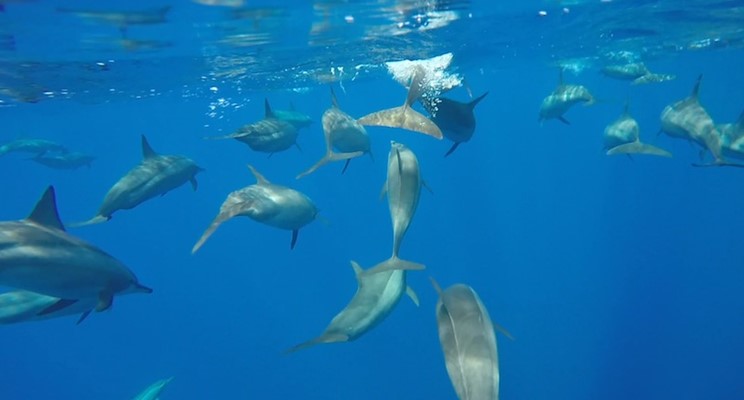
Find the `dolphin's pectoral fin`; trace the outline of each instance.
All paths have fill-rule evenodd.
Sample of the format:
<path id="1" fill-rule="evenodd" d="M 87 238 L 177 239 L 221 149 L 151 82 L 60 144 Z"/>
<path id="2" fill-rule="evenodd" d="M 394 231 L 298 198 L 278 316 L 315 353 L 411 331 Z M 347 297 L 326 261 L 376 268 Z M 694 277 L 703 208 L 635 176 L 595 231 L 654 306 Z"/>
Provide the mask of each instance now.
<path id="1" fill-rule="evenodd" d="M 565 124 L 568 125 L 572 124 L 568 121 L 565 117 L 561 116 L 560 116 L 556 118 Z"/>
<path id="2" fill-rule="evenodd" d="M 511 335 L 509 331 L 508 331 L 502 326 L 497 323 L 492 322 L 495 331 L 500 332 L 505 335 L 508 339 L 513 340 L 511 341 L 515 340 L 513 336 Z"/>
<path id="3" fill-rule="evenodd" d="M 287 354 L 311 347 L 318 344 L 329 343 L 348 342 L 350 338 L 346 335 L 340 334 L 329 334 L 325 333 L 318 337 L 300 344 L 292 347 L 284 351 L 284 354 Z"/>
<path id="4" fill-rule="evenodd" d="M 293 230 L 292 231 L 292 235 L 290 249 L 294 249 L 295 246 L 297 241 L 299 229 L 295 229 Z"/>
<path id="5" fill-rule="evenodd" d="M 351 159 L 347 159 L 344 164 L 344 166 L 341 172 L 342 176 L 345 173 L 350 163 Z"/>
<path id="6" fill-rule="evenodd" d="M 112 293 L 106 291 L 99 293 L 99 299 L 98 303 L 95 308 L 97 312 L 105 311 L 111 308 L 113 304 L 114 297 Z"/>
<path id="7" fill-rule="evenodd" d="M 417 295 L 413 289 L 409 286 L 406 286 L 406 293 L 408 296 L 417 307 L 419 306 L 419 299 Z"/>
<path id="8" fill-rule="evenodd" d="M 456 150 L 460 143 L 461 142 L 455 142 L 446 153 L 444 156 L 445 157 L 449 156 L 451 154 Z"/>
<path id="9" fill-rule="evenodd" d="M 425 265 L 404 260 L 400 259 L 396 257 L 392 257 L 389 259 L 384 261 L 365 271 L 364 270 L 364 274 L 373 274 L 375 273 L 393 270 L 422 270 L 426 268 Z"/>
<path id="10" fill-rule="evenodd" d="M 315 164 L 308 169 L 297 176 L 296 179 L 299 179 L 312 173 L 322 166 L 331 162 L 344 160 L 348 160 L 364 155 L 361 151 L 345 153 L 335 153 L 330 151 Z"/>
<path id="11" fill-rule="evenodd" d="M 432 189 L 430 187 L 425 180 L 422 179 L 422 185 L 429 193 L 433 195 L 434 194 Z"/>
<path id="12" fill-rule="evenodd" d="M 429 278 L 432 284 L 432 285 L 439 296 L 441 297 L 441 296 L 443 292 L 440 286 L 436 280 L 432 277 L 430 276 Z"/>
<path id="13" fill-rule="evenodd" d="M 91 310 L 88 310 L 81 314 L 81 315 L 76 324 L 77 325 L 81 324 L 90 314 L 92 312 L 92 308 Z"/>
<path id="14" fill-rule="evenodd" d="M 217 229 L 220 225 L 229 219 L 236 215 L 233 213 L 228 213 L 224 214 L 220 213 L 215 218 L 210 225 L 204 232 L 192 249 L 192 254 L 199 250 L 207 240 Z"/>
<path id="15" fill-rule="evenodd" d="M 41 316 L 56 312 L 61 310 L 77 302 L 79 299 L 59 299 L 58 301 L 49 306 L 37 313 L 38 316 Z"/>
<path id="16" fill-rule="evenodd" d="M 188 181 L 190 181 L 193 191 L 197 191 L 198 187 L 198 183 L 194 176 Z"/>

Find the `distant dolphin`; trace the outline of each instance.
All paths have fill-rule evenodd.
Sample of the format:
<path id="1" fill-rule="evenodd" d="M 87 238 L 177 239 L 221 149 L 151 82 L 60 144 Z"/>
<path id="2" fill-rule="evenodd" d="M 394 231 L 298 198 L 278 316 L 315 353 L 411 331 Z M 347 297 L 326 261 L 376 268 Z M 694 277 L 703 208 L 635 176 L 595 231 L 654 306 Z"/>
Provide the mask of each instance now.
<path id="1" fill-rule="evenodd" d="M 595 103 L 595 99 L 586 87 L 579 85 L 565 84 L 563 81 L 563 70 L 560 70 L 559 83 L 557 88 L 549 95 L 543 99 L 539 113 L 539 121 L 541 122 L 545 120 L 555 118 L 566 124 L 571 124 L 563 115 L 575 104 L 583 103 L 587 106 Z"/>
<path id="2" fill-rule="evenodd" d="M 89 312 L 95 308 L 99 300 L 95 297 L 78 299 L 78 301 L 68 306 L 52 312 L 42 313 L 46 310 L 60 302 L 60 298 L 23 290 L 16 290 L 0 294 L 0 324 L 6 324 L 35 321 L 77 314 L 81 314 L 80 323 L 87 316 Z"/>
<path id="3" fill-rule="evenodd" d="M 629 113 L 628 108 L 628 104 L 626 103 L 623 113 L 619 118 L 605 128 L 604 132 L 605 150 L 607 150 L 607 155 L 624 154 L 643 154 L 660 156 L 665 157 L 672 157 L 672 154 L 667 151 L 651 145 L 640 142 L 639 134 L 640 130 L 637 122 Z"/>
<path id="4" fill-rule="evenodd" d="M 152 290 L 140 284 L 133 272 L 114 258 L 96 247 L 65 232 L 57 211 L 54 188 L 50 186 L 45 192 L 28 218 L 18 221 L 10 221 L 0 222 L 0 285 L 26 290 L 59 298 L 57 302 L 37 314 L 42 315 L 59 311 L 82 300 L 93 298 L 97 299 L 96 311 L 102 311 L 111 307 L 114 296 L 129 293 L 151 293 Z"/>
<path id="5" fill-rule="evenodd" d="M 17 152 L 41 154 L 54 151 L 61 152 L 67 152 L 66 146 L 44 139 L 18 139 L 0 146 L 0 156 L 13 152 Z"/>
<path id="6" fill-rule="evenodd" d="M 675 79 L 675 75 L 659 74 L 651 73 L 647 67 L 641 62 L 637 62 L 635 63 L 631 63 L 619 65 L 609 65 L 602 68 L 602 73 L 606 76 L 617 79 L 626 80 L 631 80 L 633 84 L 639 84 L 663 82 Z"/>
<path id="7" fill-rule="evenodd" d="M 157 381 L 149 386 L 142 392 L 133 398 L 132 400 L 156 400 L 160 399 L 160 396 L 166 385 L 167 385 L 173 380 L 173 377 L 168 378 Z"/>
<path id="8" fill-rule="evenodd" d="M 310 174 L 322 166 L 330 162 L 343 160 L 347 160 L 343 170 L 345 171 L 351 159 L 370 152 L 370 140 L 363 126 L 354 119 L 339 108 L 335 94 L 331 86 L 331 94 L 332 106 L 323 113 L 322 120 L 326 149 L 326 154 L 315 164 L 308 169 L 297 176 L 298 179 Z M 341 153 L 334 152 L 334 148 L 338 149 Z"/>
<path id="9" fill-rule="evenodd" d="M 414 153 L 403 144 L 391 140 L 391 148 L 388 159 L 387 178 L 382 193 L 387 193 L 389 209 L 393 227 L 393 245 L 391 257 L 369 269 L 366 273 L 374 273 L 394 269 L 417 270 L 425 269 L 424 265 L 407 261 L 400 259 L 398 255 L 403 238 L 409 227 L 417 207 L 420 195 L 420 190 L 424 183 L 420 171 L 418 161 Z"/>
<path id="10" fill-rule="evenodd" d="M 696 166 L 733 166 L 742 167 L 742 165 L 727 162 L 724 158 L 721 142 L 721 137 L 711 117 L 699 102 L 699 91 L 702 75 L 700 75 L 697 80 L 690 96 L 665 107 L 661 114 L 661 131 L 672 137 L 679 138 L 691 141 L 710 151 L 714 161 L 710 164 L 692 164 Z"/>
<path id="11" fill-rule="evenodd" d="M 464 103 L 442 97 L 433 99 L 432 101 L 422 99 L 421 103 L 431 116 L 431 120 L 440 128 L 446 138 L 454 142 L 450 149 L 446 152 L 445 157 L 454 152 L 461 143 L 469 141 L 473 134 L 476 126 L 476 122 L 474 114 L 474 107 L 489 93 L 486 92 L 470 102 Z"/>
<path id="12" fill-rule="evenodd" d="M 244 125 L 235 132 L 226 136 L 209 137 L 206 139 L 235 139 L 248 145 L 252 150 L 271 154 L 286 150 L 293 146 L 297 146 L 298 128 L 300 122 L 293 120 L 288 121 L 280 118 L 275 115 L 267 99 L 265 99 L 265 118 L 251 124 Z"/>
<path id="13" fill-rule="evenodd" d="M 85 166 L 90 168 L 91 164 L 95 159 L 95 157 L 79 152 L 55 153 L 50 153 L 41 153 L 30 159 L 42 165 L 56 169 L 76 169 Z"/>
<path id="14" fill-rule="evenodd" d="M 349 342 L 358 338 L 375 327 L 387 317 L 398 302 L 405 291 L 415 304 L 419 304 L 418 298 L 413 290 L 406 285 L 406 272 L 401 270 L 386 271 L 373 274 L 366 274 L 356 262 L 351 261 L 358 284 L 358 289 L 346 307 L 334 317 L 323 333 L 318 337 L 290 348 L 286 352 L 293 352 L 323 343 Z"/>
<path id="15" fill-rule="evenodd" d="M 257 183 L 230 193 L 221 206 L 219 213 L 192 249 L 192 254 L 198 250 L 222 223 L 234 217 L 241 216 L 246 216 L 258 222 L 275 227 L 292 231 L 291 249 L 295 247 L 299 229 L 316 219 L 318 210 L 311 200 L 303 194 L 293 189 L 271 183 L 253 167 L 249 165 L 248 167 L 256 178 Z"/>
<path id="16" fill-rule="evenodd" d="M 717 128 L 721 136 L 722 149 L 725 156 L 736 158 L 744 161 L 744 111 L 742 111 L 736 123 L 721 124 L 717 126 Z"/>
<path id="17" fill-rule="evenodd" d="M 96 216 L 85 222 L 74 224 L 76 227 L 104 222 L 110 220 L 113 213 L 119 210 L 131 209 L 152 198 L 163 195 L 187 182 L 191 183 L 193 190 L 197 190 L 196 174 L 204 170 L 187 157 L 176 155 L 160 155 L 151 148 L 145 136 L 141 135 L 141 140 L 143 160 L 120 179 L 108 192 L 103 201 Z"/>
<path id="18" fill-rule="evenodd" d="M 493 325 L 487 310 L 477 294 L 471 287 L 463 284 L 456 284 L 443 291 L 433 279 L 431 280 L 439 296 L 436 306 L 436 313 L 440 343 L 442 348 L 449 377 L 460 400 L 498 400 L 500 379 L 496 339 Z"/>
<path id="19" fill-rule="evenodd" d="M 274 109 L 269 106 L 274 117 L 281 120 L 288 122 L 294 125 L 298 130 L 302 128 L 310 126 L 313 122 L 311 118 L 306 114 L 296 111 L 294 105 L 290 103 L 290 110 L 284 110 Z M 265 99 L 265 106 L 268 105 L 268 99 Z"/>
<path id="20" fill-rule="evenodd" d="M 442 140 L 443 134 L 439 127 L 430 120 L 410 107 L 423 94 L 424 90 L 425 77 L 426 72 L 420 67 L 416 67 L 412 75 L 412 78 L 406 100 L 402 106 L 375 112 L 367 115 L 357 120 L 361 125 L 370 126 L 381 126 L 395 128 L 400 128 L 429 135 Z"/>

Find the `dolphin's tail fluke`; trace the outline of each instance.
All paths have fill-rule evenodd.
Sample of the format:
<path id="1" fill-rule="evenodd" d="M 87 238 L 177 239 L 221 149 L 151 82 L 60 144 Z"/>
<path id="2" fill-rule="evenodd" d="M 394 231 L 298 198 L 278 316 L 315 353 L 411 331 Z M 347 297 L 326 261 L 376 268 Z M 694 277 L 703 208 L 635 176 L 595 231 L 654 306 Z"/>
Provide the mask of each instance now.
<path id="1" fill-rule="evenodd" d="M 341 334 L 331 334 L 325 333 L 318 337 L 302 343 L 285 350 L 283 354 L 288 354 L 314 346 L 318 344 L 329 343 L 334 343 L 345 342 L 349 341 L 349 337 L 345 335 Z"/>
<path id="2" fill-rule="evenodd" d="M 233 217 L 233 215 L 227 214 L 227 215 L 220 213 L 212 222 L 209 227 L 205 230 L 203 234 L 197 242 L 193 247 L 191 253 L 193 254 L 197 252 L 203 245 L 207 240 L 217 229 L 220 225 L 229 219 Z"/>
<path id="3" fill-rule="evenodd" d="M 671 153 L 655 146 L 643 143 L 639 141 L 628 143 L 616 146 L 607 151 L 606 155 L 629 154 L 642 154 L 659 156 L 664 157 L 672 157 Z"/>
<path id="4" fill-rule="evenodd" d="M 400 258 L 394 256 L 368 269 L 363 272 L 365 274 L 372 274 L 380 272 L 395 270 L 423 270 L 426 268 L 425 265 L 400 259 Z"/>
<path id="5" fill-rule="evenodd" d="M 102 223 L 110 220 L 111 218 L 110 216 L 106 217 L 107 216 L 98 215 L 86 221 L 69 224 L 68 227 L 75 228 Z"/>
<path id="6" fill-rule="evenodd" d="M 307 170 L 297 175 L 296 179 L 299 179 L 312 173 L 322 166 L 331 162 L 345 160 L 349 160 L 360 156 L 365 153 L 361 151 L 345 153 L 337 153 L 330 151 L 316 163 Z"/>
<path id="7" fill-rule="evenodd" d="M 406 104 L 402 106 L 375 112 L 358 119 L 359 123 L 366 126 L 381 126 L 395 128 L 400 128 L 429 135 L 438 139 L 442 139 L 443 135 L 439 127 L 423 115 Z"/>

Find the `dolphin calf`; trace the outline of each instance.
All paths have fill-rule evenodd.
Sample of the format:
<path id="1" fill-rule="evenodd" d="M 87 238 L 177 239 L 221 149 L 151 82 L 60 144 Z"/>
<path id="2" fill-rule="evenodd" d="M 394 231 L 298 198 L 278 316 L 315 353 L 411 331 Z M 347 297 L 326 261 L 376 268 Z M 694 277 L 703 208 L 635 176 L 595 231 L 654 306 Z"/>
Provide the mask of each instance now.
<path id="1" fill-rule="evenodd" d="M 671 153 L 667 151 L 640 141 L 639 134 L 640 130 L 637 121 L 629 114 L 628 107 L 628 103 L 626 103 L 623 113 L 619 118 L 605 128 L 604 133 L 605 150 L 607 150 L 607 155 L 624 154 L 643 154 L 660 156 L 665 157 L 672 157 Z"/>
<path id="2" fill-rule="evenodd" d="M 715 160 L 709 164 L 692 164 L 696 166 L 731 166 L 744 167 L 741 165 L 727 162 L 723 156 L 721 137 L 711 117 L 699 102 L 699 91 L 702 75 L 700 75 L 695 83 L 691 95 L 685 98 L 665 107 L 660 116 L 661 124 L 661 131 L 672 137 L 683 139 L 696 143 L 710 152 Z"/>
<path id="3" fill-rule="evenodd" d="M 454 142 L 450 149 L 446 152 L 445 157 L 454 152 L 461 143 L 469 141 L 472 137 L 476 124 L 474 113 L 474 108 L 488 93 L 488 91 L 475 99 L 465 103 L 460 102 L 442 97 L 433 99 L 433 101 L 421 101 L 421 103 L 430 115 L 431 120 L 440 128 L 446 138 Z"/>
<path id="4" fill-rule="evenodd" d="M 165 388 L 173 379 L 171 376 L 170 378 L 159 380 L 149 386 L 143 391 L 133 398 L 132 400 L 158 400 L 162 392 Z"/>
<path id="5" fill-rule="evenodd" d="M 29 159 L 47 167 L 55 169 L 76 169 L 85 166 L 90 168 L 91 164 L 95 159 L 95 157 L 82 153 L 78 152 L 54 153 L 50 153 L 46 152 L 46 153 L 37 154 L 36 156 Z"/>
<path id="6" fill-rule="evenodd" d="M 226 136 L 209 137 L 206 139 L 235 139 L 249 146 L 252 150 L 271 154 L 286 150 L 293 146 L 297 146 L 298 128 L 302 123 L 294 119 L 287 120 L 277 117 L 266 98 L 265 103 L 265 118 L 251 124 L 244 125 L 235 132 Z M 287 118 L 286 113 L 284 118 Z"/>
<path id="7" fill-rule="evenodd" d="M 603 67 L 601 71 L 605 76 L 616 79 L 625 80 L 631 80 L 633 84 L 639 84 L 663 82 L 675 79 L 675 75 L 663 74 L 656 74 L 651 72 L 644 63 L 640 62 L 632 63 L 618 65 L 610 65 Z"/>
<path id="8" fill-rule="evenodd" d="M 13 152 L 17 152 L 41 154 L 48 152 L 67 152 L 66 146 L 44 139 L 18 139 L 0 146 L 0 156 Z"/>
<path id="9" fill-rule="evenodd" d="M 442 140 L 443 134 L 439 127 L 430 120 L 410 107 L 423 93 L 426 74 L 422 67 L 416 67 L 412 75 L 410 86 L 406 100 L 402 106 L 375 112 L 364 116 L 356 121 L 362 125 L 369 126 L 380 126 L 404 129 L 425 134 Z"/>
<path id="10" fill-rule="evenodd" d="M 192 254 L 198 250 L 222 223 L 236 216 L 246 216 L 256 221 L 271 226 L 292 231 L 291 248 L 295 247 L 299 229 L 316 219 L 318 210 L 312 201 L 305 195 L 293 189 L 271 183 L 253 167 L 247 166 L 256 178 L 257 183 L 230 193 L 223 203 L 217 216 L 212 222 L 192 249 Z"/>
<path id="11" fill-rule="evenodd" d="M 721 124 L 717 126 L 719 132 L 721 137 L 722 149 L 725 156 L 744 160 L 744 111 L 742 111 L 736 123 Z"/>
<path id="12" fill-rule="evenodd" d="M 58 310 L 45 313 L 43 312 L 56 304 L 60 302 L 60 298 L 23 290 L 16 290 L 0 294 L 0 324 L 6 324 L 35 321 L 71 315 L 81 314 L 80 323 L 96 306 L 99 300 L 95 297 L 78 299 L 78 301 L 68 306 Z"/>
<path id="13" fill-rule="evenodd" d="M 335 316 L 322 334 L 315 338 L 297 345 L 287 350 L 286 352 L 293 352 L 323 343 L 349 342 L 358 338 L 375 327 L 387 317 L 398 302 L 405 291 L 415 304 L 419 304 L 418 298 L 414 291 L 406 285 L 406 271 L 398 270 L 386 271 L 373 274 L 365 274 L 361 267 L 355 262 L 351 261 L 357 281 L 358 288 L 348 305 Z"/>
<path id="14" fill-rule="evenodd" d="M 152 198 L 163 195 L 187 182 L 191 183 L 193 190 L 197 190 L 196 174 L 204 170 L 187 157 L 176 155 L 160 155 L 153 150 L 143 134 L 141 140 L 143 160 L 120 179 L 107 193 L 98 211 L 97 215 L 85 222 L 74 224 L 76 227 L 104 222 L 110 220 L 114 212 L 121 210 L 131 209 Z"/>
<path id="15" fill-rule="evenodd" d="M 331 107 L 325 111 L 322 117 L 322 122 L 326 148 L 326 154 L 315 164 L 308 169 L 297 176 L 298 179 L 310 174 L 322 166 L 330 162 L 343 160 L 347 161 L 342 171 L 345 171 L 351 159 L 370 152 L 370 140 L 363 126 L 350 116 L 340 109 L 333 89 L 331 86 Z M 341 153 L 334 152 L 334 148 L 339 150 Z"/>
<path id="16" fill-rule="evenodd" d="M 416 270 L 426 269 L 424 265 L 407 261 L 400 259 L 398 255 L 403 238 L 409 227 L 415 213 L 419 200 L 421 187 L 425 184 L 421 176 L 418 161 L 414 153 L 403 144 L 391 140 L 391 148 L 388 159 L 387 179 L 383 187 L 382 194 L 387 193 L 389 209 L 393 227 L 393 244 L 391 257 L 369 269 L 364 273 L 374 273 L 393 269 Z"/>
<path id="17" fill-rule="evenodd" d="M 595 99 L 586 87 L 579 85 L 565 84 L 563 81 L 563 70 L 560 70 L 559 83 L 557 88 L 549 95 L 543 99 L 539 113 L 539 121 L 541 122 L 550 119 L 557 119 L 566 124 L 571 124 L 563 115 L 574 105 L 581 103 L 587 106 L 595 103 Z"/>
<path id="18" fill-rule="evenodd" d="M 477 294 L 471 287 L 463 284 L 456 284 L 443 291 L 432 278 L 432 283 L 439 296 L 436 306 L 436 314 L 440 343 L 444 354 L 447 371 L 459 400 L 497 400 L 499 396 L 499 374 L 498 353 L 494 328 L 487 310 Z"/>
<path id="19" fill-rule="evenodd" d="M 152 289 L 145 287 L 139 283 L 134 273 L 113 257 L 94 246 L 65 232 L 64 227 L 59 218 L 56 205 L 54 188 L 50 186 L 45 192 L 30 215 L 25 220 L 0 222 L 0 285 L 21 289 L 59 298 L 59 300 L 37 314 L 42 315 L 59 311 L 85 299 L 97 298 L 95 309 L 101 311 L 108 309 L 112 304 L 114 296 L 129 293 L 151 293 Z"/>

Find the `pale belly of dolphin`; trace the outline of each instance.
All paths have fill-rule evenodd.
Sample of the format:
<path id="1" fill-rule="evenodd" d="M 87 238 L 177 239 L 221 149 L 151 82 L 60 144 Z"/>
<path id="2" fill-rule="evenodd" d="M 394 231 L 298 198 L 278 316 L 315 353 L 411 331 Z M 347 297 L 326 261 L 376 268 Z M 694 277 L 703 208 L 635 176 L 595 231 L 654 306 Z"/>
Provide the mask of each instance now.
<path id="1" fill-rule="evenodd" d="M 268 118 L 240 129 L 248 134 L 235 139 L 246 144 L 253 150 L 258 151 L 271 153 L 278 152 L 288 149 L 295 144 L 298 134 L 297 128 L 291 123 L 275 118 Z"/>
<path id="2" fill-rule="evenodd" d="M 296 191 L 276 185 L 257 186 L 253 185 L 247 188 L 239 194 L 240 199 L 236 201 L 239 207 L 247 209 L 239 215 L 247 216 L 259 222 L 285 230 L 296 230 L 313 221 L 317 213 L 317 209 L 307 197 Z"/>

